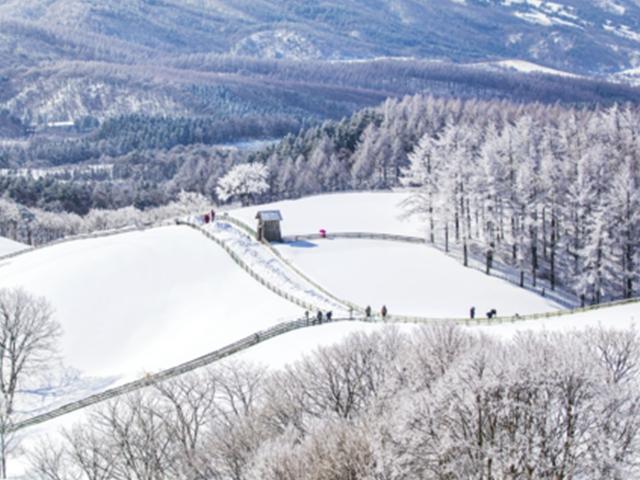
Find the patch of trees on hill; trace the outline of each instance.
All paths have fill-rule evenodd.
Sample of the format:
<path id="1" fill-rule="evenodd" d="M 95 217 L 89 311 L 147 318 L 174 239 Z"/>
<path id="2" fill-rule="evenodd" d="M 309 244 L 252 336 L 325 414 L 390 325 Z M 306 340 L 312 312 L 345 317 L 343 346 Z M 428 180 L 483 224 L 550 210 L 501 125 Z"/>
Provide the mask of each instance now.
<path id="1" fill-rule="evenodd" d="M 276 147 L 255 157 L 271 168 L 271 198 L 289 198 L 329 191 L 379 189 L 408 186 L 420 189 L 407 207 L 408 212 L 421 215 L 430 230 L 429 241 L 442 243 L 446 249 L 460 247 L 466 257 L 470 249 L 485 255 L 489 272 L 494 258 L 520 269 L 522 283 L 547 278 L 553 288 L 559 283 L 574 290 L 586 302 L 597 303 L 608 297 L 631 297 L 637 292 L 640 270 L 640 110 L 633 105 L 586 109 L 537 104 L 524 105 L 507 102 L 443 100 L 418 96 L 385 103 L 384 107 L 354 116 L 348 121 L 326 124 L 296 137 L 290 135 Z"/>
<path id="2" fill-rule="evenodd" d="M 275 371 L 244 363 L 225 363 L 162 383 L 90 410 L 79 423 L 63 430 L 60 441 L 43 439 L 28 449 L 31 467 L 28 477 L 37 480 L 70 478 L 81 479 L 127 480 L 133 478 L 174 479 L 399 480 L 409 479 L 510 478 L 562 479 L 577 478 L 636 478 L 640 472 L 637 460 L 640 449 L 640 341 L 636 331 L 595 330 L 561 334 L 529 332 L 503 342 L 447 324 L 418 328 L 409 335 L 392 328 L 370 334 L 354 334 L 339 344 L 318 349 L 294 363 Z"/>

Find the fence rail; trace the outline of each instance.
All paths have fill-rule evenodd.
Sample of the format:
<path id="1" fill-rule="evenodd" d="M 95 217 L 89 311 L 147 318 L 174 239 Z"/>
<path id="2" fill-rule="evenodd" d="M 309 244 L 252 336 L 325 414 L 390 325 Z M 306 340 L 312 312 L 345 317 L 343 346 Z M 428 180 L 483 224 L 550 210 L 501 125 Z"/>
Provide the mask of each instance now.
<path id="1" fill-rule="evenodd" d="M 147 376 L 67 404 L 43 414 L 15 423 L 10 430 L 17 431 L 40 424 L 84 408 L 101 403 L 146 387 L 152 386 L 178 376 L 211 364 L 270 339 L 298 329 L 314 326 L 315 324 L 305 318 L 281 323 L 267 329 L 256 332 L 210 353 L 168 369 Z M 349 320 L 345 318 L 331 319 L 331 323 Z"/>
<path id="2" fill-rule="evenodd" d="M 16 431 L 40 424 L 75 411 L 145 388 L 209 365 L 261 343 L 284 334 L 300 329 L 313 327 L 319 325 L 312 319 L 299 319 L 293 321 L 280 323 L 267 329 L 258 331 L 215 351 L 179 365 L 108 390 L 62 406 L 43 414 L 38 415 L 14 424 L 11 430 Z M 350 321 L 359 321 L 377 323 L 399 324 L 403 323 L 423 325 L 451 322 L 461 325 L 496 325 L 512 322 L 557 317 L 601 309 L 612 306 L 638 303 L 639 299 L 630 299 L 621 301 L 564 311 L 525 315 L 518 317 L 499 317 L 491 319 L 430 318 L 392 315 L 383 319 L 378 316 L 372 317 L 340 318 L 325 320 L 322 324 Z"/>
<path id="3" fill-rule="evenodd" d="M 364 308 L 348 300 L 337 297 L 303 272 L 292 262 L 281 254 L 271 243 L 265 241 L 261 241 L 261 244 L 268 248 L 273 255 L 274 255 L 289 268 L 322 293 L 335 301 L 344 305 L 349 309 L 355 312 L 364 312 Z M 245 231 L 250 236 L 257 239 L 257 232 L 245 223 L 235 218 L 228 215 L 222 216 L 222 221 L 236 226 Z"/>
<path id="4" fill-rule="evenodd" d="M 246 272 L 255 280 L 268 289 L 279 296 L 307 310 L 316 310 L 317 307 L 297 297 L 292 295 L 258 275 L 256 271 L 236 253 L 223 241 L 216 237 L 206 230 L 193 223 L 176 219 L 176 224 L 191 228 L 199 232 L 220 246 L 231 258 L 236 264 Z"/>
<path id="5" fill-rule="evenodd" d="M 63 237 L 50 242 L 35 246 L 27 246 L 27 248 L 13 252 L 8 254 L 0 255 L 0 262 L 4 261 L 43 249 L 70 242 L 81 240 L 102 238 L 151 229 L 169 225 L 166 221 L 156 224 L 152 223 L 132 225 L 117 229 L 112 229 L 89 233 L 85 233 Z"/>

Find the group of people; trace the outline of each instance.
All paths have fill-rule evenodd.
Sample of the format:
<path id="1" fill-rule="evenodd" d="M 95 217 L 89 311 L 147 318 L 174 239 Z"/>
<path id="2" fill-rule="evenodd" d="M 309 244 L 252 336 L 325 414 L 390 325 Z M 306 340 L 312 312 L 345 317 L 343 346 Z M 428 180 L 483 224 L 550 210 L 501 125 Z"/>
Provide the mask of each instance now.
<path id="1" fill-rule="evenodd" d="M 497 317 L 497 311 L 494 307 L 486 313 L 486 318 L 491 319 Z M 470 309 L 470 319 L 474 319 L 476 315 L 476 309 L 473 305 Z"/>
<path id="2" fill-rule="evenodd" d="M 388 313 L 388 309 L 387 309 L 386 305 L 383 305 L 380 311 L 380 314 L 383 319 L 387 317 Z M 369 319 L 372 315 L 372 310 L 370 305 L 366 305 L 368 306 L 365 309 L 365 316 Z"/>
<path id="3" fill-rule="evenodd" d="M 325 321 L 327 322 L 331 322 L 333 317 L 333 312 L 328 310 L 325 314 L 320 310 L 318 310 L 314 318 L 312 319 L 309 311 L 308 310 L 304 312 L 306 322 L 312 324 L 312 325 L 321 324 Z M 380 311 L 380 315 L 384 320 L 388 314 L 388 310 L 386 306 L 387 305 L 383 305 Z M 365 309 L 365 315 L 367 319 L 371 318 L 372 314 L 372 310 L 369 304 Z M 349 308 L 349 318 L 352 319 L 353 317 L 353 308 Z"/>
<path id="4" fill-rule="evenodd" d="M 205 224 L 212 223 L 214 222 L 215 218 L 215 211 L 212 209 L 209 213 L 205 213 L 202 218 L 202 219 Z"/>
<path id="5" fill-rule="evenodd" d="M 320 310 L 318 310 L 314 318 L 311 319 L 309 311 L 305 311 L 305 319 L 307 323 L 312 325 L 321 324 L 325 321 L 327 322 L 331 322 L 333 317 L 333 311 L 328 311 L 324 313 Z"/>

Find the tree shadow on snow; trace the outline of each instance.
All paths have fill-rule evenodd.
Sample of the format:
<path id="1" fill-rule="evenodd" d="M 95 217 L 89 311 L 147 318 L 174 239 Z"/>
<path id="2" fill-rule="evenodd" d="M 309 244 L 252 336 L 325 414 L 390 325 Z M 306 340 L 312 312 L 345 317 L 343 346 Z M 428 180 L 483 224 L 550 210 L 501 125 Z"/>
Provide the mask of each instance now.
<path id="1" fill-rule="evenodd" d="M 295 248 L 314 248 L 318 247 L 318 245 L 314 243 L 310 242 L 306 240 L 297 240 L 295 241 L 291 241 L 286 243 L 287 246 Z"/>

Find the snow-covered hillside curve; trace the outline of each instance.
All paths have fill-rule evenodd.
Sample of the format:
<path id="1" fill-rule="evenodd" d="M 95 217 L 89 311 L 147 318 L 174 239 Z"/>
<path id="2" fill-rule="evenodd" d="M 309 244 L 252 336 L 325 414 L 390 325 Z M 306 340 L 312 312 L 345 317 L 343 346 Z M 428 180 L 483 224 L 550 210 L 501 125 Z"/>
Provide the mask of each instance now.
<path id="1" fill-rule="evenodd" d="M 203 354 L 281 319 L 298 318 L 302 315 L 301 309 L 276 296 L 253 280 L 236 266 L 224 251 L 201 235 L 184 227 L 165 227 L 96 239 L 73 241 L 37 250 L 0 263 L 0 287 L 24 287 L 35 294 L 45 296 L 54 306 L 56 318 L 63 326 L 61 353 L 66 364 L 80 369 L 88 375 L 101 376 L 124 375 L 123 379 L 179 363 Z"/>
<path id="2" fill-rule="evenodd" d="M 0 257 L 4 255 L 10 254 L 30 248 L 28 246 L 18 242 L 2 237 L 0 237 Z"/>

